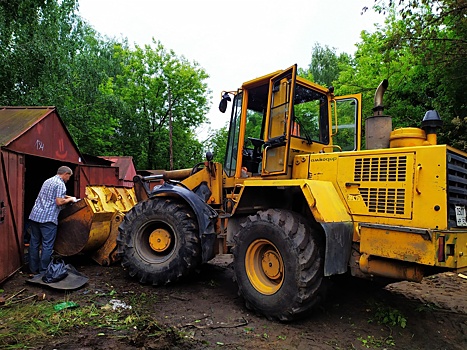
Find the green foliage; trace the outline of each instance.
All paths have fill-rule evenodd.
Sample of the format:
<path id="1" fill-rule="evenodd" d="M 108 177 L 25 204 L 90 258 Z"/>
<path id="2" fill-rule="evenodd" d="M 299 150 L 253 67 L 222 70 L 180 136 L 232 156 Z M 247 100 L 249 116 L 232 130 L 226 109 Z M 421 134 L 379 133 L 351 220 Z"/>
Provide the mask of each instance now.
<path id="1" fill-rule="evenodd" d="M 394 326 L 398 326 L 402 328 L 405 328 L 407 324 L 407 320 L 405 316 L 398 310 L 388 306 L 382 305 L 378 303 L 373 304 L 373 309 L 376 309 L 373 318 L 369 319 L 369 323 L 373 322 L 377 322 L 379 324 L 385 325 L 393 327 Z"/>
<path id="2" fill-rule="evenodd" d="M 161 43 L 154 41 L 154 48 L 149 45 L 130 49 L 127 42 L 102 37 L 77 15 L 78 0 L 44 0 L 0 1 L 0 105 L 52 105 L 56 107 L 81 152 L 93 155 L 132 155 L 138 168 L 172 167 L 168 150 L 169 118 L 173 123 L 173 167 L 190 167 L 202 158 L 202 148 L 194 133 L 194 128 L 205 122 L 210 95 L 205 81 L 209 75 L 197 64 L 189 61 L 164 48 Z"/>
<path id="3" fill-rule="evenodd" d="M 422 304 L 416 308 L 416 311 L 419 312 L 431 312 L 439 310 L 439 307 L 432 303 L 424 303 L 426 304 Z"/>
<path id="4" fill-rule="evenodd" d="M 153 169 L 164 168 L 169 169 L 170 165 L 168 161 L 170 152 L 169 131 L 169 122 L 173 127 L 173 150 L 181 149 L 178 153 L 177 164 L 182 167 L 194 166 L 193 161 L 201 158 L 201 144 L 196 140 L 194 132 L 195 128 L 206 121 L 206 114 L 208 106 L 209 94 L 205 80 L 208 76 L 204 70 L 196 63 L 191 63 L 183 57 L 177 57 L 173 51 L 166 50 L 160 42 L 153 41 L 154 46 L 148 45 L 142 47 L 136 46 L 134 50 L 122 47 L 116 51 L 116 56 L 120 62 L 121 72 L 114 77 L 110 77 L 102 91 L 106 91 L 109 96 L 117 95 L 128 113 L 121 118 L 117 134 L 124 140 L 123 151 L 127 154 L 134 155 L 135 161 L 139 168 Z"/>
<path id="5" fill-rule="evenodd" d="M 192 131 L 181 128 L 182 127 L 174 126 L 173 139 L 174 164 L 173 168 L 176 169 L 191 168 L 196 164 L 200 162 L 205 160 L 205 154 L 203 151 L 203 144 L 196 138 L 196 134 Z M 166 165 L 162 164 L 162 168 L 169 169 L 169 165 L 167 161 Z"/>
<path id="6" fill-rule="evenodd" d="M 104 42 L 92 29 L 86 28 L 81 54 L 76 56 L 70 68 L 71 74 L 75 77 L 68 85 L 69 97 L 63 106 L 58 108 L 59 112 L 78 146 L 83 153 L 95 155 L 127 155 L 122 152 L 121 142 L 116 134 L 120 124 L 120 120 L 130 115 L 119 97 L 108 93 L 109 89 L 105 84 L 108 77 L 114 75 L 119 71 L 118 62 L 114 57 L 114 53 L 118 47 L 125 46 L 112 41 Z"/>
<path id="7" fill-rule="evenodd" d="M 338 77 L 342 68 L 341 66 L 349 64 L 352 58 L 348 54 L 344 53 L 338 56 L 337 56 L 335 48 L 329 48 L 326 44 L 323 48 L 319 43 L 315 43 L 312 49 L 311 60 L 307 71 L 300 71 L 300 75 L 321 85 L 329 87 L 333 85 L 333 83 Z"/>
<path id="8" fill-rule="evenodd" d="M 17 2 L 0 2 L 0 56 L 0 105 L 52 105 L 56 106 L 69 131 L 82 152 L 97 155 L 103 155 L 113 147 L 112 138 L 115 134 L 116 122 L 108 108 L 112 103 L 103 97 L 98 88 L 100 84 L 118 69 L 112 58 L 115 42 L 111 40 L 105 41 L 87 24 L 75 14 L 77 2 L 72 0 L 56 1 L 34 1 L 28 0 Z"/>
<path id="9" fill-rule="evenodd" d="M 353 59 L 349 54 L 345 53 L 337 54 L 335 48 L 329 48 L 326 44 L 323 48 L 319 43 L 315 43 L 312 49 L 310 64 L 307 69 L 299 68 L 298 71 L 298 75 L 308 80 L 327 87 L 334 86 L 342 72 L 342 71 L 353 65 Z"/>
<path id="10" fill-rule="evenodd" d="M 392 336 L 388 336 L 387 338 L 376 338 L 373 336 L 369 335 L 365 337 L 359 337 L 357 338 L 361 343 L 364 348 L 387 348 L 387 346 L 395 346 L 395 344 L 394 340 Z"/>
<path id="11" fill-rule="evenodd" d="M 464 141 L 456 139 L 466 134 L 465 126 L 461 121 L 467 116 L 467 92 L 466 85 L 467 68 L 465 64 L 467 53 L 467 7 L 461 2 L 450 0 L 437 1 L 429 0 L 412 0 L 408 1 L 376 0 L 374 10 L 387 15 L 385 26 L 379 27 L 375 34 L 364 33 L 355 59 L 364 58 L 348 73 L 357 73 L 354 77 L 356 81 L 366 81 L 365 75 L 374 77 L 378 69 L 384 68 L 384 77 L 389 78 L 390 86 L 386 101 L 387 113 L 393 116 L 396 126 L 418 126 L 427 109 L 436 109 L 445 123 L 439 135 L 439 141 L 454 144 L 463 150 L 467 150 Z M 346 78 L 341 76 L 340 81 L 346 81 L 351 76 L 348 74 Z"/>
<path id="12" fill-rule="evenodd" d="M 224 126 L 219 129 L 215 130 L 210 129 L 209 135 L 207 139 L 204 143 L 204 147 L 206 151 L 211 151 L 215 157 L 213 159 L 215 162 L 224 163 L 225 156 L 227 144 L 228 134 L 228 126 Z"/>
<path id="13" fill-rule="evenodd" d="M 79 40 L 80 21 L 74 14 L 76 7 L 76 0 L 50 1 L 26 0 L 22 1 L 0 1 L 0 100 L 3 105 L 50 105 L 51 97 L 56 102 L 62 104 L 68 96 L 66 92 L 57 88 L 60 84 L 66 90 L 66 83 L 72 80 L 68 68 L 79 47 L 81 40 Z"/>
<path id="14" fill-rule="evenodd" d="M 427 110 L 436 109 L 440 114 L 445 126 L 439 133 L 439 142 L 447 142 L 463 150 L 467 150 L 466 136 L 467 92 L 466 83 L 467 67 L 464 63 L 467 53 L 467 43 L 464 39 L 467 35 L 467 8 L 457 1 L 431 1 L 427 0 L 409 1 L 375 0 L 373 9 L 377 12 L 384 13 L 386 17 L 385 23 L 376 27 L 373 33 L 363 31 L 354 57 L 344 57 L 338 59 L 333 49 L 316 44 L 313 49 L 311 63 L 308 70 L 299 70 L 300 75 L 325 85 L 334 84 L 336 96 L 362 92 L 364 118 L 373 115 L 374 97 L 375 89 L 384 78 L 389 79 L 389 87 L 384 97 L 385 114 L 393 116 L 393 127 L 419 126 Z"/>
<path id="15" fill-rule="evenodd" d="M 123 330 L 127 332 L 137 330 L 147 332 L 149 336 L 162 335 L 172 333 L 173 329 L 160 327 L 150 315 L 145 315 L 140 308 L 155 301 L 154 296 L 149 297 L 144 293 L 137 295 L 130 295 L 131 309 L 125 308 L 114 309 L 108 305 L 101 307 L 92 298 L 101 297 L 106 294 L 92 295 L 87 302 L 81 302 L 77 308 L 66 308 L 58 311 L 53 307 L 63 303 L 43 301 L 30 304 L 26 303 L 20 303 L 0 308 L 0 348 L 27 348 L 31 343 L 36 345 L 47 342 L 47 338 L 64 335 L 79 328 L 97 330 L 97 336 Z M 107 297 L 111 298 L 116 292 L 112 290 Z M 180 335 L 181 340 L 184 335 Z"/>
<path id="16" fill-rule="evenodd" d="M 223 161 L 225 152 L 226 128 L 211 132 L 209 139 L 202 144 L 197 139 L 194 129 L 205 123 L 211 96 L 206 84 L 207 74 L 196 62 L 192 62 L 170 50 L 154 39 L 151 45 L 130 47 L 127 42 L 102 37 L 88 24 L 77 15 L 78 0 L 13 0 L 0 2 L 0 105 L 55 105 L 81 152 L 93 155 L 132 155 L 138 169 L 172 168 L 187 168 L 204 159 L 203 148 L 213 150 L 216 161 Z M 436 109 L 445 123 L 438 140 L 467 151 L 467 91 L 466 84 L 467 68 L 465 64 L 467 53 L 467 6 L 455 0 L 374 0 L 373 10 L 385 14 L 385 23 L 376 27 L 373 33 L 363 31 L 354 57 L 345 53 L 337 54 L 335 49 L 315 43 L 312 49 L 310 63 L 307 69 L 299 69 L 299 75 L 325 86 L 335 86 L 336 95 L 363 93 L 363 117 L 372 116 L 375 89 L 384 78 L 389 79 L 389 87 L 384 97 L 385 114 L 393 116 L 393 127 L 419 126 L 427 109 Z M 254 116 L 249 116 L 246 133 L 262 139 L 261 128 Z M 172 127 L 172 147 L 170 141 L 170 123 Z M 342 132 L 339 137 L 349 138 Z"/>
<path id="17" fill-rule="evenodd" d="M 356 149 L 356 105 L 354 99 L 347 99 L 343 100 L 338 100 L 336 103 L 331 105 L 331 112 L 333 116 L 337 112 L 337 131 L 336 129 L 335 122 L 333 122 L 333 145 L 337 145 L 344 151 L 350 151 Z M 337 107 L 337 111 L 335 110 Z"/>
<path id="18" fill-rule="evenodd" d="M 247 121 L 245 134 L 246 136 L 255 138 L 260 139 L 265 139 L 264 135 L 261 134 L 262 130 L 263 114 L 259 112 L 249 109 L 247 111 Z M 253 147 L 252 142 L 247 139 L 246 138 L 245 143 L 248 147 Z"/>

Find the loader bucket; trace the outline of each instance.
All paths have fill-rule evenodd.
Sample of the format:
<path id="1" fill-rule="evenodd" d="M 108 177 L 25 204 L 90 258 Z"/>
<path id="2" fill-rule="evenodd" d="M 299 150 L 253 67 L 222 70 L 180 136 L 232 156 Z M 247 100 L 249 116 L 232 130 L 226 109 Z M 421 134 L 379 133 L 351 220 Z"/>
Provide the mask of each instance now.
<path id="1" fill-rule="evenodd" d="M 136 197 L 133 189 L 121 187 L 91 186 L 86 186 L 86 197 L 68 206 L 60 212 L 58 229 L 54 249 L 59 255 L 66 256 L 71 256 L 81 254 L 88 254 L 100 265 L 107 266 L 117 261 L 116 248 L 116 241 L 118 233 L 118 227 L 123 218 L 125 213 L 131 209 L 136 203 Z"/>

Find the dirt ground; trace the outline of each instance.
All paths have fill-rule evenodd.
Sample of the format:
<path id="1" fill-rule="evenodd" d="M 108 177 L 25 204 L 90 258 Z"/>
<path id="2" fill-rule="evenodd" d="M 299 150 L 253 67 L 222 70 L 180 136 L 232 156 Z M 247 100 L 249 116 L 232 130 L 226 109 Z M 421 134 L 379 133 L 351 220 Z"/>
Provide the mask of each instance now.
<path id="1" fill-rule="evenodd" d="M 72 264 L 90 279 L 81 289 L 66 293 L 26 282 L 26 274 L 18 272 L 1 286 L 5 294 L 12 294 L 23 288 L 29 293 L 45 292 L 47 300 L 56 303 L 70 300 L 82 305 L 90 302 L 90 295 L 102 295 L 91 300 L 98 307 L 108 304 L 111 299 L 117 299 L 125 306 L 130 306 L 140 314 L 147 313 L 158 326 L 151 326 L 122 331 L 108 331 L 100 329 L 84 328 L 33 345 L 33 349 L 146 349 L 323 349 L 467 349 L 467 280 L 457 274 L 445 273 L 426 278 L 422 283 L 403 282 L 392 284 L 384 288 L 372 288 L 365 284 L 354 282 L 347 285 L 336 285 L 325 303 L 311 313 L 306 319 L 291 323 L 272 322 L 263 317 L 252 314 L 245 308 L 242 298 L 237 295 L 237 288 L 232 279 L 231 256 L 221 256 L 201 267 L 198 272 L 183 282 L 164 287 L 142 285 L 130 278 L 121 266 L 102 267 L 87 259 L 73 260 Z M 132 305 L 135 295 L 145 295 L 146 305 Z M 381 316 L 399 316 L 406 320 L 406 328 L 401 328 L 402 318 L 396 319 L 392 324 Z"/>

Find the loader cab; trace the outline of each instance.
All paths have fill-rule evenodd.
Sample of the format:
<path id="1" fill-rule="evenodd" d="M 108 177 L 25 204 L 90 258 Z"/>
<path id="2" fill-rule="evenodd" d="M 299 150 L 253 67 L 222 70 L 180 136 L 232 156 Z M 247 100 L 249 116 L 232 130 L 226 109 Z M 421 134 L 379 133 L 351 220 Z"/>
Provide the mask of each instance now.
<path id="1" fill-rule="evenodd" d="M 288 69 L 270 74 L 245 83 L 234 95 L 224 167 L 226 177 L 239 179 L 273 177 L 282 178 L 291 178 L 294 156 L 301 154 L 358 150 L 360 146 L 360 97 L 356 95 L 335 98 L 333 90 L 323 87 L 296 76 L 296 65 Z M 230 97 L 228 93 L 225 93 L 219 109 L 225 109 Z"/>

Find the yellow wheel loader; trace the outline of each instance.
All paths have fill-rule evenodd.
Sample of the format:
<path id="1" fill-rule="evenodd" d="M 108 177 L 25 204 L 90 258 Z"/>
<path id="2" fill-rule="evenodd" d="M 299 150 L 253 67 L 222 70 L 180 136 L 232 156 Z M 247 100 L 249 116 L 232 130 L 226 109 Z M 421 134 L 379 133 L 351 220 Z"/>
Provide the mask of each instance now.
<path id="1" fill-rule="evenodd" d="M 287 321 L 306 315 L 324 296 L 326 282 L 334 276 L 348 274 L 356 278 L 419 281 L 425 276 L 444 271 L 465 271 L 467 266 L 467 153 L 436 143 L 436 131 L 442 123 L 436 111 L 427 111 L 420 128 L 392 129 L 391 117 L 384 115 L 382 99 L 389 82 L 383 81 L 375 92 L 374 115 L 366 119 L 365 150 L 361 150 L 362 120 L 360 95 L 334 97 L 333 88 L 326 88 L 296 76 L 296 65 L 286 70 L 275 72 L 244 83 L 237 92 L 224 92 L 219 108 L 224 113 L 230 101 L 232 105 L 227 147 L 224 165 L 212 161 L 212 154 L 208 153 L 206 161 L 189 169 L 165 171 L 146 177 L 135 177 L 135 191 L 138 202 L 125 216 L 119 227 L 117 250 L 128 273 L 143 283 L 161 285 L 178 280 L 218 254 L 232 253 L 235 280 L 247 307 L 272 319 Z"/>

